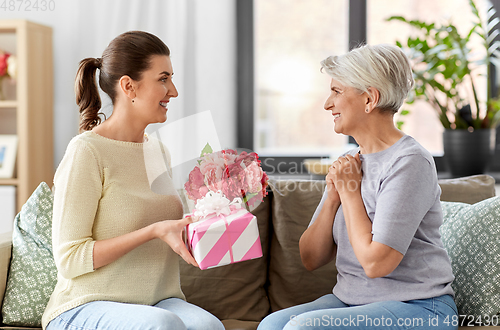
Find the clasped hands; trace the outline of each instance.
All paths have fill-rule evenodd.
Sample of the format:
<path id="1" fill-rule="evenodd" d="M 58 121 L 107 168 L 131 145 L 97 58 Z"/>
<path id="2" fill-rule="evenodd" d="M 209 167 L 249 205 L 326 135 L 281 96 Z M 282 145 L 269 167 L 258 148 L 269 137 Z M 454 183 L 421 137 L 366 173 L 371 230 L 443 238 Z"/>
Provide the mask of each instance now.
<path id="1" fill-rule="evenodd" d="M 359 194 L 360 190 L 362 177 L 361 161 L 358 153 L 354 157 L 350 155 L 342 156 L 333 162 L 325 179 L 327 184 L 328 194 L 328 198 L 333 201 L 337 201 L 339 202 L 351 194 Z"/>

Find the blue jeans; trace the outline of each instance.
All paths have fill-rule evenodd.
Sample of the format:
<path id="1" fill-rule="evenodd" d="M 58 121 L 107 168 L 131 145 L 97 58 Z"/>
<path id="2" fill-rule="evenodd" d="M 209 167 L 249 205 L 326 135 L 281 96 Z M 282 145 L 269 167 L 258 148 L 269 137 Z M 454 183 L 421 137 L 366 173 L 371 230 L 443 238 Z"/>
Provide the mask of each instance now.
<path id="1" fill-rule="evenodd" d="M 328 294 L 312 302 L 284 309 L 268 315 L 259 325 L 258 330 L 267 330 L 320 329 L 328 329 L 332 328 L 339 329 L 424 329 L 429 330 L 458 329 L 458 313 L 453 298 L 449 295 L 432 298 L 402 302 L 394 301 L 387 301 L 353 306 L 345 304 L 332 294 Z"/>
<path id="2" fill-rule="evenodd" d="M 190 329 L 224 330 L 222 323 L 213 315 L 199 307 L 186 302 L 177 298 L 170 298 L 161 301 L 154 306 L 130 304 L 107 301 L 100 301 L 90 302 L 72 309 L 63 313 L 51 321 L 45 330 L 85 330 L 104 329 L 108 330 L 119 329 L 140 329 L 155 330 L 166 329 L 179 330 Z"/>

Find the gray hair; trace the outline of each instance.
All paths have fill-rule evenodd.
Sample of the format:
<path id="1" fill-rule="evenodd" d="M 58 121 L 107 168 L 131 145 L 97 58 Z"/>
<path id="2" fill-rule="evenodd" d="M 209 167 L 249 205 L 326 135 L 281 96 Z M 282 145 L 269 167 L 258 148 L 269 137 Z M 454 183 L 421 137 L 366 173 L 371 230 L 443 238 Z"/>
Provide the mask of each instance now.
<path id="1" fill-rule="evenodd" d="M 368 92 L 368 88 L 372 87 L 377 89 L 380 94 L 379 102 L 376 107 L 382 110 L 397 113 L 414 84 L 413 76 L 409 60 L 400 47 L 387 44 L 380 44 L 378 45 L 366 45 L 358 47 L 343 55 L 337 56 L 330 56 L 321 62 L 322 70 L 324 69 L 333 79 L 338 81 L 343 85 L 347 87 L 353 87 L 357 89 L 361 92 Z"/>

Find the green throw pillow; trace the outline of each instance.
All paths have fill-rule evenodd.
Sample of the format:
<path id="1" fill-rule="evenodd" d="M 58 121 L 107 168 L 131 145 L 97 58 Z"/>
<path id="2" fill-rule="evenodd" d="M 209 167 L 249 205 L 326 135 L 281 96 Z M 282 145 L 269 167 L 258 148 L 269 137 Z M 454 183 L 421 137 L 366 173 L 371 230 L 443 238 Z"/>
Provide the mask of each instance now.
<path id="1" fill-rule="evenodd" d="M 42 182 L 30 197 L 14 220 L 12 258 L 2 310 L 3 323 L 7 325 L 22 326 L 41 326 L 41 318 L 56 283 L 57 272 L 52 253 L 51 237 L 53 198 L 52 192 L 46 183 Z"/>
<path id="2" fill-rule="evenodd" d="M 500 197 L 493 197 L 472 205 L 454 202 L 441 202 L 443 211 L 444 222 L 440 229 L 444 245 L 450 257 L 455 279 L 452 285 L 456 295 L 455 300 L 460 315 L 466 315 L 471 319 L 473 315 L 475 320 L 484 320 L 500 313 Z"/>

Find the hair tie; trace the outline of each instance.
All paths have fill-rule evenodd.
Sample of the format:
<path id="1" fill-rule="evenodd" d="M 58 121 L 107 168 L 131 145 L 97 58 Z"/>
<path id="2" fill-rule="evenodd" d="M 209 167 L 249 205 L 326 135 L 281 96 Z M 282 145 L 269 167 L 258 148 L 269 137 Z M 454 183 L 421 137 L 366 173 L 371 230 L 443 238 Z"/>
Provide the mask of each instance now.
<path id="1" fill-rule="evenodd" d="M 97 69 L 98 68 L 100 69 L 102 66 L 102 58 L 96 58 L 97 65 Z"/>

